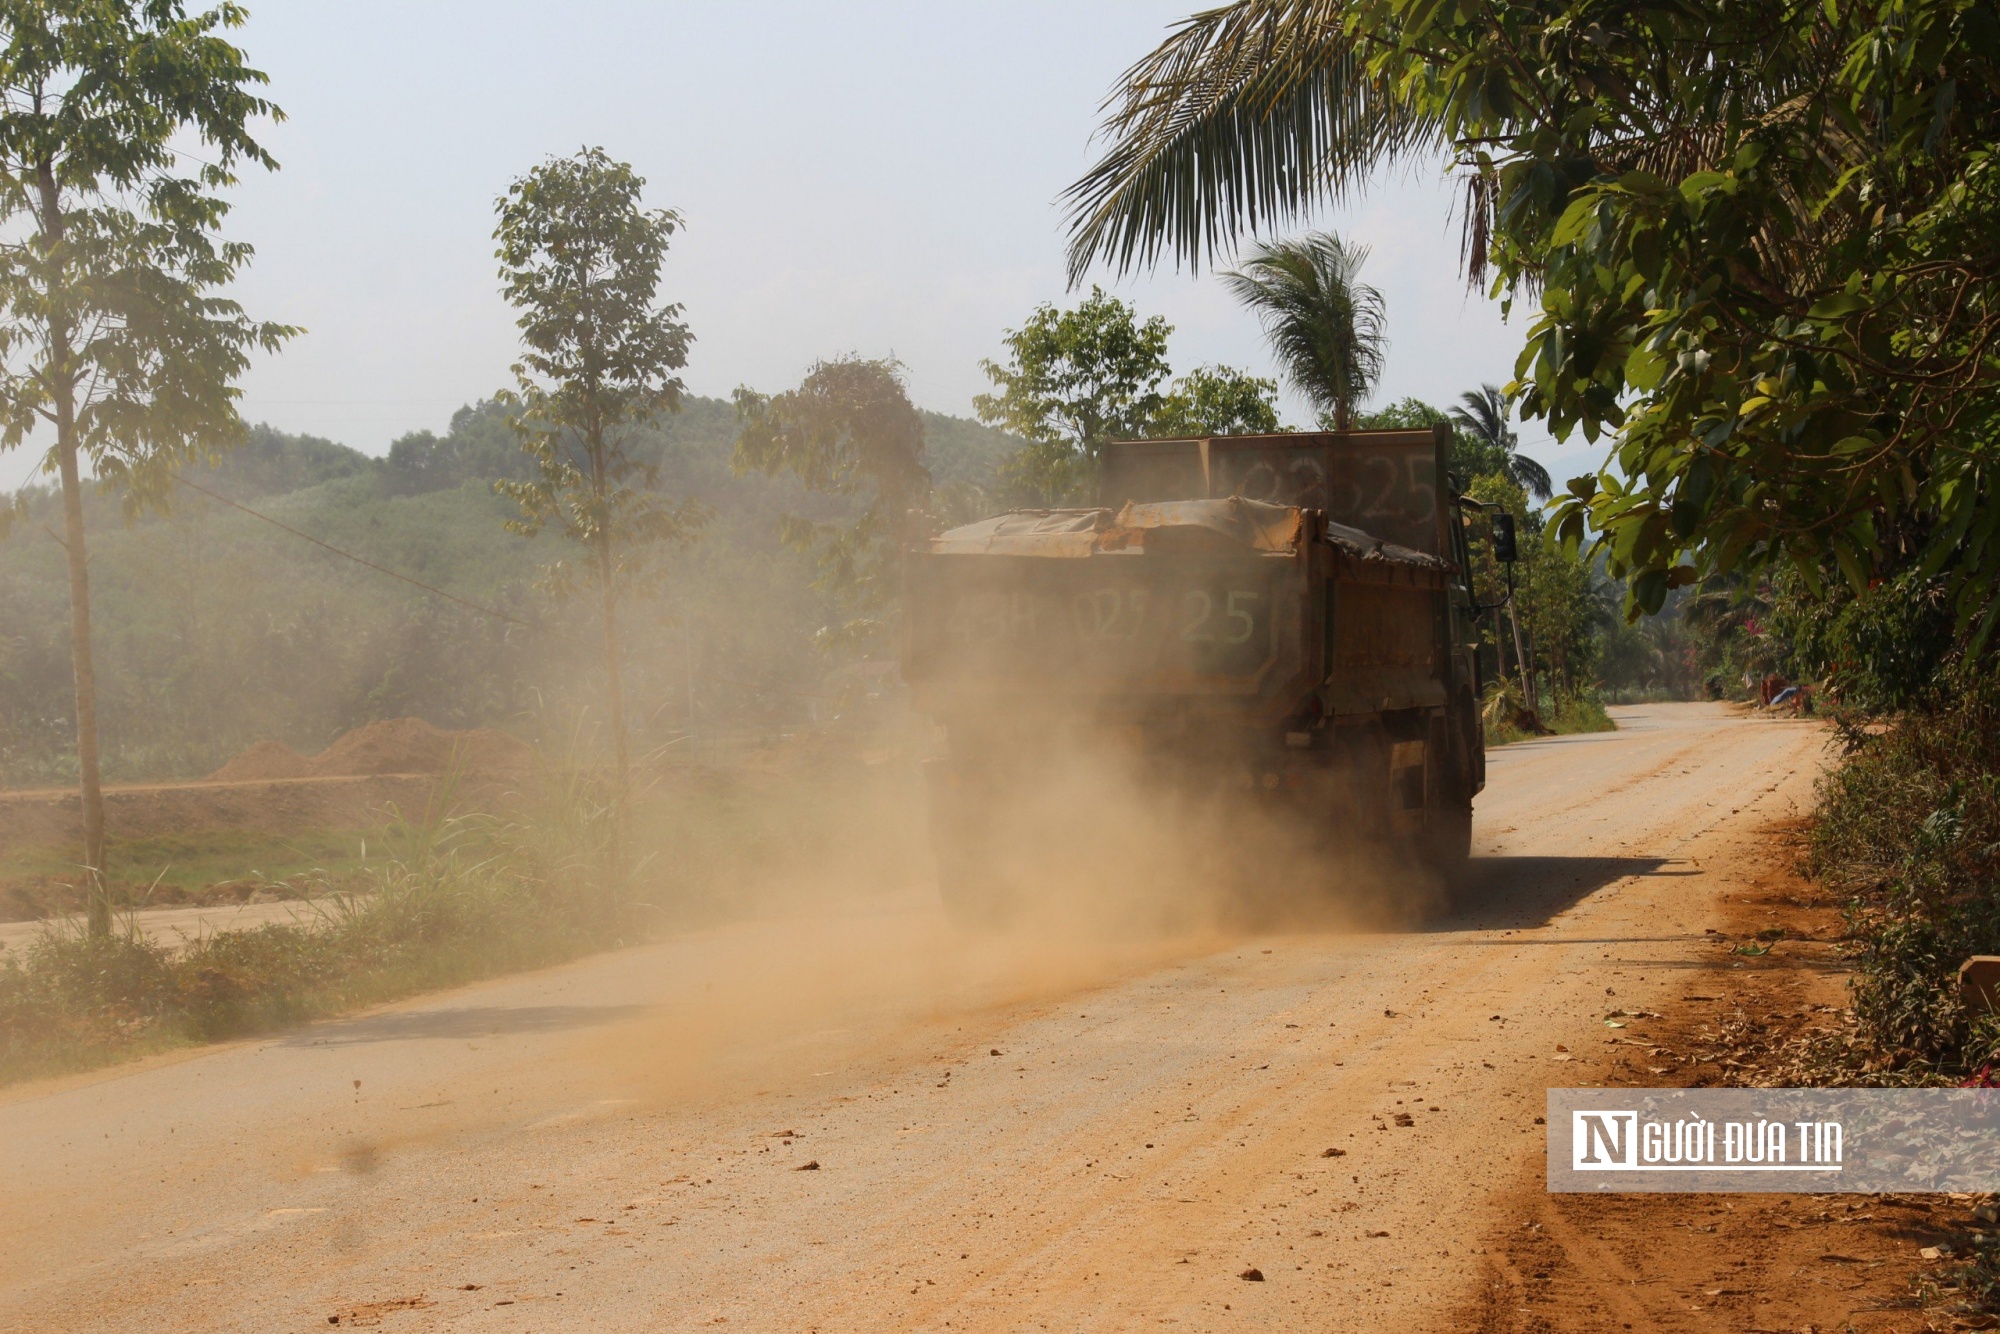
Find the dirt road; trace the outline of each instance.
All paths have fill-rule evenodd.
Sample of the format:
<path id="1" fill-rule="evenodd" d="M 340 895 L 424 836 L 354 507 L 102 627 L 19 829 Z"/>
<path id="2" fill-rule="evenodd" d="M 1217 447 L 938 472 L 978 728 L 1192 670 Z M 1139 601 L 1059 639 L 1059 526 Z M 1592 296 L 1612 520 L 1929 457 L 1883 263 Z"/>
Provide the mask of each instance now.
<path id="1" fill-rule="evenodd" d="M 1738 718 L 1718 706 L 1678 705 L 1620 710 L 1622 732 L 1521 744 L 1496 754 L 1478 813 L 1484 904 L 1423 931 L 1195 940 L 1126 948 L 979 943 L 953 936 L 916 889 L 808 920 L 748 923 L 106 1077 L 0 1096 L 0 1329 L 298 1330 L 378 1324 L 385 1329 L 1129 1329 L 1462 1329 L 1510 1200 L 1542 1172 L 1544 1093 L 1602 1041 L 1607 1008 L 1674 1011 L 1748 830 L 1807 805 L 1822 734 L 1808 723 Z"/>

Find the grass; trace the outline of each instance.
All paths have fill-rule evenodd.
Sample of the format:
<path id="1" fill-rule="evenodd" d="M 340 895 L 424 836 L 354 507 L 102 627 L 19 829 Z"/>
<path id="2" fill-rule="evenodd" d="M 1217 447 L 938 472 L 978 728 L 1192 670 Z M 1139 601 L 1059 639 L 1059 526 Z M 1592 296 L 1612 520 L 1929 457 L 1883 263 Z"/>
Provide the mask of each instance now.
<path id="1" fill-rule="evenodd" d="M 357 883 L 371 842 L 379 853 L 386 831 L 323 829 L 283 835 L 255 829 L 198 829 L 140 838 L 110 838 L 107 848 L 114 902 L 123 907 L 195 905 L 243 901 L 255 893 L 294 898 L 312 889 Z M 0 852 L 0 921 L 22 921 L 82 910 L 84 897 L 73 847 L 15 846 Z"/>
<path id="2" fill-rule="evenodd" d="M 314 899 L 312 923 L 218 932 L 177 948 L 148 940 L 128 914 L 113 935 L 93 939 L 73 924 L 50 924 L 27 949 L 0 954 L 0 1083 L 90 1068 L 122 1057 L 262 1030 L 614 946 L 638 934 L 631 877 L 620 875 L 610 861 L 612 809 L 599 784 L 579 772 L 549 769 L 519 817 L 450 812 L 449 783 L 421 816 L 394 819 L 384 834 L 388 845 L 358 872 L 357 881 Z"/>
<path id="3" fill-rule="evenodd" d="M 1525 713 L 1518 693 L 1510 683 L 1502 682 L 1489 692 L 1484 710 L 1485 743 L 1490 748 L 1549 734 L 1567 734 L 1614 731 L 1617 725 L 1610 718 L 1602 701 L 1594 691 L 1583 690 L 1574 695 L 1557 697 L 1551 706 L 1540 714 L 1540 721 L 1548 732 L 1539 732 L 1521 725 Z"/>
<path id="4" fill-rule="evenodd" d="M 581 768 L 545 765 L 511 815 L 455 810 L 448 781 L 423 813 L 399 814 L 367 834 L 365 862 L 356 836 L 329 833 L 324 844 L 248 833 L 199 834 L 155 851 L 207 862 L 208 872 L 237 873 L 246 858 L 280 849 L 355 852 L 347 861 L 323 856 L 299 874 L 303 922 L 217 932 L 178 947 L 147 940 L 128 910 L 112 937 L 91 939 L 72 921 L 49 923 L 26 949 L 0 951 L 0 1083 L 87 1069 L 131 1056 L 258 1032 L 614 947 L 666 928 L 753 914 L 808 894 L 871 893 L 912 882 L 927 848 L 918 784 L 908 765 L 841 753 L 767 758 L 728 768 L 691 766 L 658 772 L 635 801 L 627 829 L 628 867 L 621 876 L 611 862 L 612 808 L 600 781 Z"/>

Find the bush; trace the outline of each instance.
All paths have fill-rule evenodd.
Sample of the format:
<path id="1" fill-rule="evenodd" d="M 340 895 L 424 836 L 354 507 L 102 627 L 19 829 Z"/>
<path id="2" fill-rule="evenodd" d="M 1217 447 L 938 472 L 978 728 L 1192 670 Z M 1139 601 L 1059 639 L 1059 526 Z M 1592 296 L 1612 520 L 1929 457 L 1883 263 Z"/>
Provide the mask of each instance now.
<path id="1" fill-rule="evenodd" d="M 1966 679 L 1941 709 L 1908 717 L 1879 737 L 1848 726 L 1851 757 L 1822 781 L 1810 856 L 1814 876 L 1852 897 L 1848 915 L 1859 966 L 1853 996 L 1867 1072 L 1917 1078 L 1967 1075 L 2000 1055 L 2000 1021 L 1969 1013 L 1958 1002 L 1955 971 L 1968 955 L 2000 953 L 2000 681 Z"/>
<path id="2" fill-rule="evenodd" d="M 1789 649 L 1780 666 L 1795 679 L 1819 681 L 1846 706 L 1876 712 L 1948 708 L 1958 642 L 1946 579 L 1908 569 L 1858 597 L 1841 581 L 1817 596 L 1807 593 L 1794 573 L 1779 581 L 1772 609 L 1772 628 Z"/>
<path id="3" fill-rule="evenodd" d="M 1540 735 L 1615 731 L 1616 726 L 1595 691 L 1587 689 L 1557 697 L 1538 719 L 1544 731 L 1538 732 L 1531 726 L 1536 717 L 1526 711 L 1513 684 L 1503 680 L 1489 690 L 1483 709 L 1485 742 L 1490 747 L 1508 744 Z"/>

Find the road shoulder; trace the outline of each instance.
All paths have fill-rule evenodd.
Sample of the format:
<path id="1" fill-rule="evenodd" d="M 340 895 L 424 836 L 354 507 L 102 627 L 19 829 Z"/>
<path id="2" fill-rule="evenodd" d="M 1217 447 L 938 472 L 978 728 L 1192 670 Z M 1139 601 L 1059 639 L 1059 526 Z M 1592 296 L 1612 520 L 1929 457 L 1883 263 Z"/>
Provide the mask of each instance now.
<path id="1" fill-rule="evenodd" d="M 1551 1195 L 1543 1188 L 1539 1165 L 1515 1193 L 1504 1229 L 1487 1240 L 1488 1272 L 1461 1326 L 1488 1334 L 1583 1334 L 1627 1330 L 1864 1331 L 1895 1334 L 1935 1329 L 1915 1296 L 1918 1280 L 1943 1262 L 1922 1257 L 1923 1248 L 1950 1247 L 1968 1201 L 1932 1195 Z M 1841 1023 L 1848 973 L 1837 946 L 1844 929 L 1839 903 L 1799 874 L 1805 822 L 1794 818 L 1753 831 L 1727 869 L 1703 958 L 1685 972 L 1681 1006 L 1664 1016 L 1624 1017 L 1578 1074 L 1577 1084 L 1636 1087 L 1772 1086 L 1796 1081 L 1795 1064 L 1811 1036 Z"/>

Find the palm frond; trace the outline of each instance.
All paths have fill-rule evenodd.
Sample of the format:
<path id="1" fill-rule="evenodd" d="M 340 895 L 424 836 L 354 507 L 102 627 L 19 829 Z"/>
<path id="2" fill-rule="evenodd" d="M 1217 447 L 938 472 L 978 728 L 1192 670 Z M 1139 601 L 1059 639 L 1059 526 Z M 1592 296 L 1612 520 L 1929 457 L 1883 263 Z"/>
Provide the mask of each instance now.
<path id="1" fill-rule="evenodd" d="M 1461 395 L 1461 405 L 1450 410 L 1447 414 L 1451 421 L 1487 444 L 1511 453 L 1514 447 L 1515 437 L 1507 423 L 1511 412 L 1504 393 L 1498 386 L 1488 383 L 1476 392 L 1467 391 Z"/>
<path id="2" fill-rule="evenodd" d="M 1380 377 L 1386 348 L 1384 303 L 1378 290 L 1359 281 L 1359 272 L 1369 252 L 1366 247 L 1348 245 L 1330 233 L 1312 233 L 1302 238 L 1259 247 L 1241 268 L 1222 274 L 1224 286 L 1260 316 L 1276 359 L 1294 388 L 1319 409 L 1333 416 L 1344 429 L 1356 404 L 1367 397 Z"/>
<path id="3" fill-rule="evenodd" d="M 1531 458 L 1517 453 L 1511 453 L 1507 465 L 1509 474 L 1515 483 L 1537 500 L 1546 501 L 1553 496 L 1553 480 L 1544 466 Z"/>
<path id="4" fill-rule="evenodd" d="M 1348 198 L 1380 167 L 1420 157 L 1465 168 L 1463 262 L 1469 282 L 1483 287 L 1500 190 L 1497 167 L 1434 108 L 1460 104 L 1481 63 L 1429 55 L 1369 61 L 1397 44 L 1395 31 L 1361 32 L 1350 0 L 1241 0 L 1188 17 L 1122 77 L 1103 106 L 1103 156 L 1061 196 L 1068 208 L 1070 281 L 1075 285 L 1095 262 L 1119 272 L 1151 267 L 1167 254 L 1195 269 L 1258 231 Z M 1857 19 L 1829 14 L 1803 45 L 1782 40 L 1790 16 L 1762 9 L 1718 25 L 1713 3 L 1692 6 L 1648 37 L 1623 31 L 1610 19 L 1587 25 L 1549 19 L 1541 41 L 1578 89 L 1596 88 L 1599 118 L 1580 147 L 1603 177 L 1641 169 L 1675 182 L 1696 171 L 1727 167 L 1748 126 L 1811 117 L 1824 167 L 1836 174 L 1861 151 L 1835 117 L 1825 116 L 1820 96 L 1844 61 Z M 1757 239 L 1779 285 L 1798 293 L 1816 284 L 1820 256 L 1855 225 L 1838 211 L 1821 218 L 1802 196 L 1792 230 Z M 1483 130 L 1477 144 L 1490 145 L 1533 127 L 1531 117 L 1507 117 Z M 1689 97 L 1688 69 L 1701 69 L 1697 96 Z M 1531 261 L 1519 278 L 1532 290 L 1538 280 Z"/>
<path id="5" fill-rule="evenodd" d="M 1440 153 L 1447 149 L 1439 120 L 1416 109 L 1408 90 L 1368 70 L 1360 42 L 1345 30 L 1343 0 L 1242 0 L 1184 20 L 1158 48 L 1128 70 L 1104 108 L 1109 149 L 1084 177 L 1063 193 L 1070 213 L 1069 272 L 1073 284 L 1099 259 L 1118 272 L 1151 265 L 1167 250 L 1194 268 L 1265 225 L 1298 217 L 1308 206 L 1347 197 L 1375 167 L 1414 152 Z"/>
<path id="6" fill-rule="evenodd" d="M 1515 483 L 1537 500 L 1547 500 L 1553 495 L 1553 482 L 1544 465 L 1518 452 L 1518 436 L 1511 426 L 1512 407 L 1504 391 L 1498 386 L 1489 383 L 1461 395 L 1459 405 L 1446 414 L 1452 423 L 1504 457 L 1506 474 Z"/>

